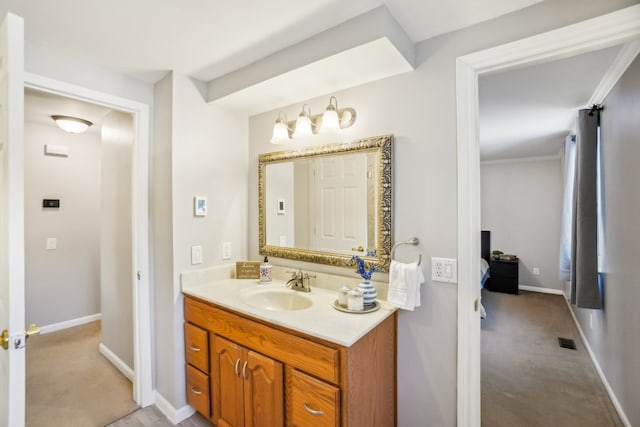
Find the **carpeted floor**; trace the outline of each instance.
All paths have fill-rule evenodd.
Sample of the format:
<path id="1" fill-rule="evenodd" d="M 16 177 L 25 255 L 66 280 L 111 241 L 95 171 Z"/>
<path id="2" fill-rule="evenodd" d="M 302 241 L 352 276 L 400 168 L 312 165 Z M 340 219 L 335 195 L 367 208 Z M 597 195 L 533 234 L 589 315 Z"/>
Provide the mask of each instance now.
<path id="1" fill-rule="evenodd" d="M 580 337 L 563 296 L 521 291 L 520 296 L 482 290 L 482 302 L 487 311 L 487 318 L 482 320 L 481 341 L 482 427 L 527 427 L 531 426 L 594 427 L 623 426 L 600 380 Z M 558 343 L 558 336 L 575 340 L 577 350 L 562 349 Z"/>
<path id="2" fill-rule="evenodd" d="M 26 353 L 27 367 L 26 382 L 26 427 L 47 427 L 51 426 L 82 427 L 102 426 L 120 418 L 136 409 L 136 405 L 132 398 L 132 383 L 98 352 L 100 340 L 100 321 L 84 325 L 30 338 Z"/>

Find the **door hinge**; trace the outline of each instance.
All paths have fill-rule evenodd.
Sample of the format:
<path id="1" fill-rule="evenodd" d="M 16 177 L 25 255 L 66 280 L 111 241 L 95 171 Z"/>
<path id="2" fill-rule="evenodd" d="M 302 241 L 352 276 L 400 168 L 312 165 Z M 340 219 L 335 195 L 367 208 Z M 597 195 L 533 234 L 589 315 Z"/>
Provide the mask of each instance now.
<path id="1" fill-rule="evenodd" d="M 137 280 L 141 280 L 142 276 L 140 271 L 138 271 L 137 274 Z"/>
<path id="2" fill-rule="evenodd" d="M 477 298 L 474 302 L 474 311 L 476 312 L 478 311 L 479 301 Z"/>

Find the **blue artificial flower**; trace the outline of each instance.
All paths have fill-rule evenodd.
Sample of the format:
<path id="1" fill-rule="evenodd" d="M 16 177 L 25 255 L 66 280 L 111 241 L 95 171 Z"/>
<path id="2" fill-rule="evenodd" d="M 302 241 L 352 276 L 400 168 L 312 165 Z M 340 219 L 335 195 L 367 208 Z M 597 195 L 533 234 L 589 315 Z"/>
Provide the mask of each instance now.
<path id="1" fill-rule="evenodd" d="M 370 280 L 372 275 L 375 270 L 377 266 L 373 263 L 367 270 L 366 265 L 364 260 L 357 256 L 353 256 L 351 259 L 351 264 L 355 263 L 357 266 L 356 272 L 360 275 L 362 279 L 366 280 Z"/>

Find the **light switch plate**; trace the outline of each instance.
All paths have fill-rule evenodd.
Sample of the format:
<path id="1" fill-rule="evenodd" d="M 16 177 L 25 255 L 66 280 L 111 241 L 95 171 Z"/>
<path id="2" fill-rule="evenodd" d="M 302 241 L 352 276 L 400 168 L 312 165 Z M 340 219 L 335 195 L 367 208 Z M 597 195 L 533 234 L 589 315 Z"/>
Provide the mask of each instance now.
<path id="1" fill-rule="evenodd" d="M 432 281 L 444 282 L 451 283 L 457 283 L 457 260 L 448 258 L 441 258 L 431 257 L 431 277 Z"/>
<path id="2" fill-rule="evenodd" d="M 202 247 L 201 245 L 191 246 L 191 263 L 192 265 L 201 264 L 203 261 L 203 252 Z"/>
<path id="3" fill-rule="evenodd" d="M 223 242 L 222 249 L 222 259 L 226 260 L 232 258 L 232 246 L 231 242 Z"/>
<path id="4" fill-rule="evenodd" d="M 57 239 L 55 238 L 47 238 L 46 243 L 46 250 L 56 250 L 57 248 Z"/>

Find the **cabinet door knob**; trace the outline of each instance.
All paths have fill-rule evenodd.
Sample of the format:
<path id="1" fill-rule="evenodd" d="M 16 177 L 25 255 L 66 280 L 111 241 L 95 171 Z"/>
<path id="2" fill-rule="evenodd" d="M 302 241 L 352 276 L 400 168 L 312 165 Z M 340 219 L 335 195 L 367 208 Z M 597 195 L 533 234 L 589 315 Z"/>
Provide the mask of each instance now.
<path id="1" fill-rule="evenodd" d="M 324 414 L 323 411 L 319 410 L 315 410 L 309 407 L 310 406 L 306 403 L 304 403 L 304 409 L 308 412 L 313 415 L 320 416 Z"/>
<path id="2" fill-rule="evenodd" d="M 194 387 L 192 385 L 191 390 L 191 392 L 196 395 L 202 395 L 202 392 L 198 390 Z"/>
<path id="3" fill-rule="evenodd" d="M 240 375 L 238 367 L 239 368 L 240 359 L 238 358 L 236 361 L 234 371 L 235 369 L 235 373 L 238 378 Z"/>

